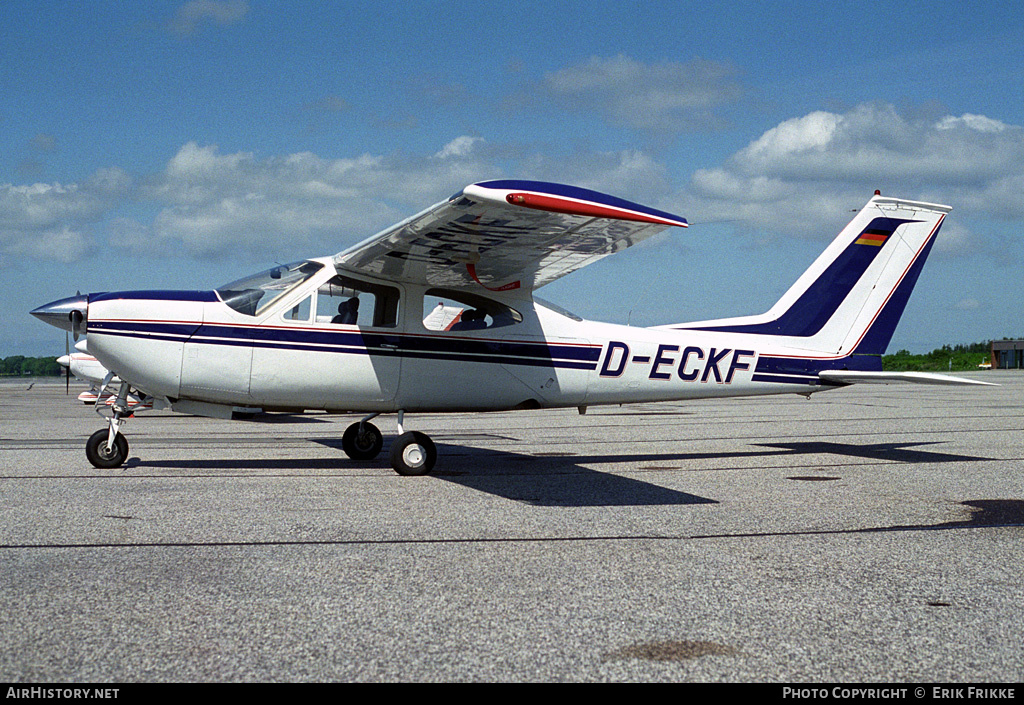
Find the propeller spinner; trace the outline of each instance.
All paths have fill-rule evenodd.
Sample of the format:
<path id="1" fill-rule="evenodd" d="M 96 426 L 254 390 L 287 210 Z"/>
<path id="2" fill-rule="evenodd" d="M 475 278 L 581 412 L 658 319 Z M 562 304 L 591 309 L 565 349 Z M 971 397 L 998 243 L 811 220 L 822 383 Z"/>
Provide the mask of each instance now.
<path id="1" fill-rule="evenodd" d="M 88 299 L 88 295 L 78 295 L 54 301 L 34 309 L 30 313 L 39 319 L 49 324 L 70 332 L 76 341 L 86 330 Z"/>

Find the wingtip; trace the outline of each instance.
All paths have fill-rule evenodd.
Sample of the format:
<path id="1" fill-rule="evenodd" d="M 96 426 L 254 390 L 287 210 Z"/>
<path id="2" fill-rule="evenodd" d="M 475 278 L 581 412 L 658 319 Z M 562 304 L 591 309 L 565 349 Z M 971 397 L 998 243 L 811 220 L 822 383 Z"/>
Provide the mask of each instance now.
<path id="1" fill-rule="evenodd" d="M 504 201 L 510 205 L 545 211 L 592 217 L 605 218 L 679 227 L 689 227 L 685 218 L 607 194 L 579 187 L 548 182 L 521 180 L 493 180 L 475 183 L 465 189 L 462 193 L 485 197 L 496 202 Z"/>

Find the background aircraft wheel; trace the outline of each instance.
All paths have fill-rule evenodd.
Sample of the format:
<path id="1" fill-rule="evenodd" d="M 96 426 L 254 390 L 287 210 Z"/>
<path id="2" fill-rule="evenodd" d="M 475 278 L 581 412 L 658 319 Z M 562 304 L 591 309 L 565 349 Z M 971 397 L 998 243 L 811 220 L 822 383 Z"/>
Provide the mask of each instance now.
<path id="1" fill-rule="evenodd" d="M 437 455 L 435 446 L 428 436 L 419 432 L 406 432 L 397 438 L 391 448 L 391 462 L 395 471 L 402 475 L 428 475 L 435 464 Z"/>
<path id="2" fill-rule="evenodd" d="M 129 447 L 126 438 L 120 433 L 116 434 L 113 448 L 109 452 L 107 448 L 108 429 L 101 429 L 92 434 L 86 444 L 86 454 L 88 459 L 94 467 L 106 469 L 120 467 L 128 457 Z"/>
<path id="3" fill-rule="evenodd" d="M 365 422 L 361 424 L 357 422 L 347 428 L 342 439 L 343 451 L 353 460 L 367 460 L 375 458 L 380 452 L 383 446 L 383 436 L 377 427 L 371 423 Z M 362 425 L 362 432 L 359 431 Z"/>

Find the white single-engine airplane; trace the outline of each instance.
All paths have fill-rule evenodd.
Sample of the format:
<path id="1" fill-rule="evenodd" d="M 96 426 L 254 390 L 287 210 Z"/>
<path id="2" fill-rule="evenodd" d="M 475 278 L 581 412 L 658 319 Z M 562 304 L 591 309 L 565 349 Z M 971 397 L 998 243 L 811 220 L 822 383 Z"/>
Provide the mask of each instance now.
<path id="1" fill-rule="evenodd" d="M 949 207 L 875 195 L 773 308 L 763 315 L 644 328 L 585 321 L 533 296 L 542 285 L 671 227 L 687 227 L 683 218 L 591 190 L 545 182 L 504 180 L 475 183 L 446 200 L 334 256 L 291 263 L 208 291 L 134 291 L 91 294 L 56 301 L 31 311 L 40 319 L 79 334 L 87 331 L 90 354 L 122 381 L 106 428 L 92 435 L 85 450 L 95 467 L 117 467 L 127 459 L 128 445 L 120 429 L 131 413 L 127 395 L 139 392 L 157 408 L 226 419 L 237 405 L 274 410 L 320 409 L 368 414 L 345 430 L 342 449 L 353 459 L 373 459 L 383 448 L 383 434 L 369 421 L 382 413 L 397 412 L 398 436 L 391 446 L 391 462 L 398 474 L 427 475 L 436 463 L 435 444 L 423 433 L 405 430 L 405 413 L 508 410 L 599 405 L 787 393 L 808 394 L 860 382 L 982 383 L 940 375 L 882 372 L 881 359 Z"/>

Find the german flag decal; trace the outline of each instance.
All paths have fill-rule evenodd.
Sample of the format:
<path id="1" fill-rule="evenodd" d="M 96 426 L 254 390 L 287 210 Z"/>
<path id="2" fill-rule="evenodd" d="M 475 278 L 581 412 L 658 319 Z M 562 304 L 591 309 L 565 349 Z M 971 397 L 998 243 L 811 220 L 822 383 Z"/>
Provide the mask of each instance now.
<path id="1" fill-rule="evenodd" d="M 854 243 L 860 245 L 869 245 L 879 247 L 883 245 L 892 233 L 892 231 L 885 231 L 877 229 L 869 229 L 864 231 Z"/>

